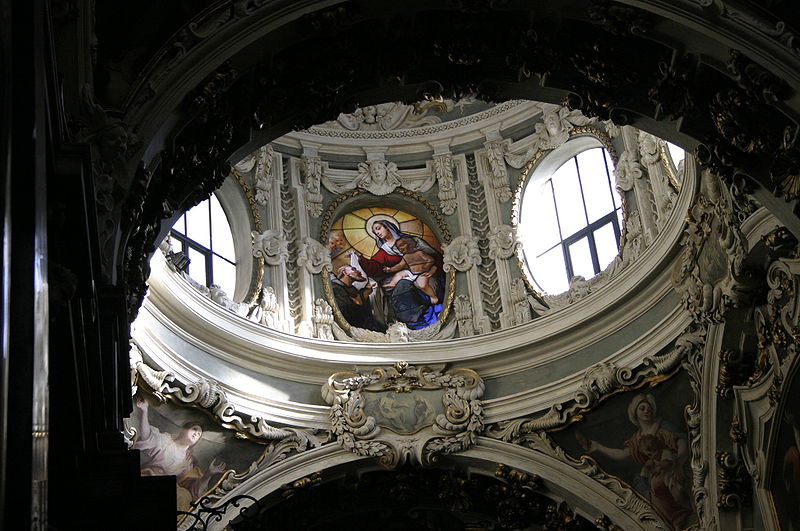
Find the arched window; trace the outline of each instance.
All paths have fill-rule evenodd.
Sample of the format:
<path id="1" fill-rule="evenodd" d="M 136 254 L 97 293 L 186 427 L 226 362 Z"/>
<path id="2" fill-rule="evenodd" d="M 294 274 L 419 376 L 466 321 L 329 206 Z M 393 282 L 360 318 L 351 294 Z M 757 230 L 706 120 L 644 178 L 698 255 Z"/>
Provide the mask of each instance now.
<path id="1" fill-rule="evenodd" d="M 183 214 L 171 229 L 174 252 L 182 251 L 189 260 L 186 273 L 198 283 L 208 286 L 215 284 L 221 287 L 229 296 L 233 296 L 236 279 L 236 267 L 233 241 L 229 222 L 216 196 L 212 195 L 209 199 L 205 200 Z"/>
<path id="2" fill-rule="evenodd" d="M 595 141 L 585 139 L 580 142 L 569 142 L 548 156 L 553 158 L 535 171 L 522 196 L 518 230 L 529 273 L 541 291 L 554 295 L 566 291 L 573 276 L 581 276 L 588 279 L 596 275 L 612 262 L 618 253 L 622 215 L 622 202 L 612 179 L 613 163 L 609 153 Z M 575 154 L 575 150 L 586 146 L 590 146 Z"/>
<path id="3" fill-rule="evenodd" d="M 685 157 L 685 150 L 679 146 L 676 145 L 669 142 L 666 142 L 667 151 L 669 155 L 670 161 L 672 165 L 673 170 L 677 173 L 677 171 L 683 161 Z"/>

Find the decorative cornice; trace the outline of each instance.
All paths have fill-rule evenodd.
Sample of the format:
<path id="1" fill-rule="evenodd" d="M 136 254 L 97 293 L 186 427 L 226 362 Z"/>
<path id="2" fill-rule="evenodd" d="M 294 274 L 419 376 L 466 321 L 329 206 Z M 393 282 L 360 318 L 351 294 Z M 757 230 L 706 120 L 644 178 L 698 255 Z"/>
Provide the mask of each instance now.
<path id="1" fill-rule="evenodd" d="M 348 139 L 372 139 L 389 140 L 414 138 L 437 135 L 464 127 L 485 122 L 488 119 L 500 115 L 506 111 L 530 103 L 525 100 L 509 100 L 484 111 L 462 118 L 439 124 L 395 131 L 355 131 L 337 130 L 318 127 L 314 127 L 286 135 L 291 138 L 303 138 L 307 135 L 313 137 Z"/>

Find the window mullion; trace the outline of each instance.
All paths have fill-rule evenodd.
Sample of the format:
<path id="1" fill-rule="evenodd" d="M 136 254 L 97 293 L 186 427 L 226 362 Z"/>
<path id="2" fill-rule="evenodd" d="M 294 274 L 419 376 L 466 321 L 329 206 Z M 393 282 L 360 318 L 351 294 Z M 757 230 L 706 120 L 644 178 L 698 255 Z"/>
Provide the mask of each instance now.
<path id="1" fill-rule="evenodd" d="M 586 224 L 587 226 L 589 225 L 588 216 L 588 212 L 586 206 L 586 202 L 583 188 L 582 177 L 579 163 L 576 155 L 573 159 L 575 163 L 581 197 L 583 210 Z"/>
<path id="2" fill-rule="evenodd" d="M 559 235 L 559 241 L 564 239 L 561 227 L 560 218 L 558 209 L 558 205 L 555 196 L 555 194 L 552 177 L 549 181 L 549 183 L 551 190 L 551 196 L 553 199 L 554 210 L 558 229 Z"/>

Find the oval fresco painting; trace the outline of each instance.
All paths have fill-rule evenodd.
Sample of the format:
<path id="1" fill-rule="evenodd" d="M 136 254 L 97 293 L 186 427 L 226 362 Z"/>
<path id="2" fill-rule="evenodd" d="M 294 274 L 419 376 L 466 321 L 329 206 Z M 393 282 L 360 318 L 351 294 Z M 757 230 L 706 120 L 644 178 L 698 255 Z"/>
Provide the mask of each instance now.
<path id="1" fill-rule="evenodd" d="M 352 326 L 384 333 L 393 322 L 403 322 L 412 330 L 424 328 L 436 322 L 443 308 L 445 280 L 442 264 L 442 250 L 438 239 L 431 229 L 414 215 L 396 209 L 379 207 L 354 210 L 337 219 L 332 225 L 328 240 L 333 268 L 330 280 L 335 303 L 345 320 Z"/>

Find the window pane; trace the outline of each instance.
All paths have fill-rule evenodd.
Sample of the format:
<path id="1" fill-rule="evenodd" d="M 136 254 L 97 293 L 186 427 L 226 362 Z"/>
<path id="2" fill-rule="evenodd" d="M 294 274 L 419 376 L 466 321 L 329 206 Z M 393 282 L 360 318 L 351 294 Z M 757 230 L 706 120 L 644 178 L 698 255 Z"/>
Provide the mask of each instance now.
<path id="1" fill-rule="evenodd" d="M 569 246 L 569 253 L 574 276 L 582 276 L 586 279 L 592 278 L 595 274 L 592 262 L 589 244 L 588 237 L 584 237 Z"/>
<path id="2" fill-rule="evenodd" d="M 174 231 L 184 235 L 186 234 L 186 217 L 184 213 L 176 222 L 171 229 Z"/>
<path id="3" fill-rule="evenodd" d="M 187 224 L 187 236 L 199 244 L 210 249 L 209 216 L 209 203 L 207 199 L 186 212 Z"/>
<path id="4" fill-rule="evenodd" d="M 213 283 L 218 285 L 232 298 L 234 293 L 236 274 L 236 270 L 235 266 L 217 256 L 212 257 L 213 277 Z"/>
<path id="5" fill-rule="evenodd" d="M 608 223 L 595 231 L 594 236 L 598 257 L 600 269 L 603 270 L 614 260 L 618 253 L 618 245 L 612 223 Z"/>
<path id="6" fill-rule="evenodd" d="M 562 236 L 567 237 L 587 226 L 575 162 L 574 158 L 568 161 L 553 174 L 552 178 Z"/>
<path id="7" fill-rule="evenodd" d="M 202 253 L 190 247 L 188 250 L 188 257 L 190 261 L 187 271 L 190 277 L 200 284 L 207 286 L 205 257 Z"/>
<path id="8" fill-rule="evenodd" d="M 522 243 L 526 256 L 534 257 L 540 255 L 547 249 L 558 243 L 560 239 L 551 186 L 549 180 L 533 186 L 525 195 L 520 217 L 520 223 L 518 229 L 518 238 Z"/>
<path id="9" fill-rule="evenodd" d="M 684 159 L 685 155 L 685 151 L 680 147 L 674 144 L 667 142 L 668 151 L 676 169 L 680 163 Z"/>
<path id="10" fill-rule="evenodd" d="M 547 293 L 554 294 L 565 292 L 569 287 L 563 255 L 562 247 L 559 245 L 531 263 L 531 273 L 533 277 L 542 289 Z"/>
<path id="11" fill-rule="evenodd" d="M 614 209 L 602 147 L 587 150 L 577 155 L 579 169 L 589 223 L 596 221 L 610 212 Z"/>
<path id="12" fill-rule="evenodd" d="M 230 228 L 227 218 L 224 213 L 219 202 L 215 196 L 211 196 L 210 201 L 211 212 L 212 242 L 212 250 L 216 253 L 234 262 L 235 256 L 233 242 Z"/>

